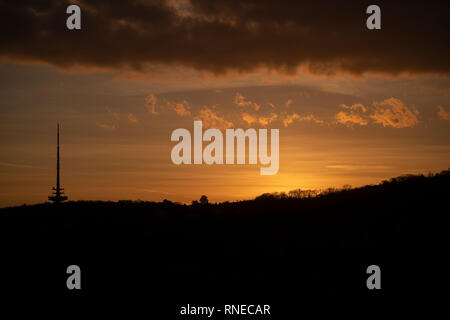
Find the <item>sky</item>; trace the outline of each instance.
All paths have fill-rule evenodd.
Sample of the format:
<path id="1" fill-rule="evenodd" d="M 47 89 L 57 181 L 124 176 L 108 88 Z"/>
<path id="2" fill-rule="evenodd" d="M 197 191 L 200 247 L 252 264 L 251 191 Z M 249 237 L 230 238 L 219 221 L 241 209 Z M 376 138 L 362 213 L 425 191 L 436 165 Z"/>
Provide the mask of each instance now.
<path id="1" fill-rule="evenodd" d="M 67 30 L 65 9 L 69 3 L 62 1 L 0 1 L 0 206 L 45 202 L 55 182 L 56 150 L 56 122 L 61 123 L 62 184 L 70 200 L 106 200 L 137 199 L 153 201 L 169 200 L 188 203 L 204 194 L 213 202 L 249 199 L 266 192 L 375 184 L 392 177 L 404 174 L 436 172 L 450 168 L 450 34 L 450 5 L 446 2 L 424 3 L 420 1 L 380 2 L 382 30 L 368 30 L 365 26 L 367 1 L 239 1 L 136 1 L 112 3 L 105 1 L 75 1 L 82 11 L 81 30 Z M 202 120 L 204 128 L 280 129 L 279 171 L 276 175 L 262 176 L 258 165 L 174 165 L 171 160 L 171 151 L 176 143 L 169 139 L 176 128 L 185 128 L 192 132 L 194 120 Z"/>

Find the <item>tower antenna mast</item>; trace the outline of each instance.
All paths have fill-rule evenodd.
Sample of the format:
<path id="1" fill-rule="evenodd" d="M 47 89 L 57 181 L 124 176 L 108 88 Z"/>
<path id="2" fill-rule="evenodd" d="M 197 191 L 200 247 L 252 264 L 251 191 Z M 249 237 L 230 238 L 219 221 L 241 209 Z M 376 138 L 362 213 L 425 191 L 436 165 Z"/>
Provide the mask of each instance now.
<path id="1" fill-rule="evenodd" d="M 61 188 L 60 183 L 60 127 L 58 122 L 57 127 L 57 172 L 56 187 L 51 188 L 53 189 L 52 195 L 47 198 L 55 203 L 59 203 L 68 199 L 68 197 L 64 195 L 64 188 Z"/>

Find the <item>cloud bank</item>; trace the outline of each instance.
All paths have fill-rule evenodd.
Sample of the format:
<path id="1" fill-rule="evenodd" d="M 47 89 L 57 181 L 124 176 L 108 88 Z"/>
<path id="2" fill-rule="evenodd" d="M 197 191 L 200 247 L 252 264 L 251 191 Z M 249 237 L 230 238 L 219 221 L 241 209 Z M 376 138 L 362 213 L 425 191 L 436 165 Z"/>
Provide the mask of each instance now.
<path id="1" fill-rule="evenodd" d="M 399 99 L 392 97 L 379 102 L 373 102 L 371 108 L 367 107 L 362 104 L 356 104 L 349 106 L 342 104 L 339 106 L 349 111 L 341 111 L 336 114 L 335 117 L 336 122 L 351 127 L 356 124 L 363 126 L 368 125 L 371 118 L 374 123 L 380 124 L 384 127 L 402 128 L 413 127 L 420 123 L 418 118 L 419 112 L 414 106 L 408 107 Z M 369 112 L 372 114 L 367 115 Z"/>
<path id="2" fill-rule="evenodd" d="M 182 6 L 173 1 L 153 0 L 137 1 L 77 0 L 82 12 L 82 28 L 77 31 L 67 31 L 65 10 L 70 2 L 57 0 L 38 1 L 26 0 L 22 1 L 0 0 L 0 58 L 14 61 L 47 63 L 64 68 L 75 66 L 110 68 L 130 67 L 138 70 L 144 66 L 157 64 L 181 66 L 208 71 L 218 74 L 233 70 L 244 72 L 263 67 L 292 73 L 301 65 L 315 73 L 328 74 L 343 71 L 355 74 L 367 72 L 400 73 L 450 73 L 450 36 L 449 1 L 436 1 L 432 3 L 417 0 L 405 1 L 377 1 L 382 11 L 382 30 L 370 31 L 365 26 L 367 2 L 313 0 L 315 1 L 227 0 L 198 0 L 184 1 Z"/>

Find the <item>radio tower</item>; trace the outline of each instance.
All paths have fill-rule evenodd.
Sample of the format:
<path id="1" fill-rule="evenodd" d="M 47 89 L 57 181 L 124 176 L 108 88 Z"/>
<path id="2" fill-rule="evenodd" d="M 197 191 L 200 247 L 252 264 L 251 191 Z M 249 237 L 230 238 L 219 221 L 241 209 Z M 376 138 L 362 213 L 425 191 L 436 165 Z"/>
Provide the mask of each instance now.
<path id="1" fill-rule="evenodd" d="M 59 122 L 57 125 L 57 174 L 56 187 L 51 188 L 53 189 L 53 194 L 47 198 L 55 203 L 59 203 L 63 201 L 68 199 L 68 197 L 64 195 L 64 189 L 60 187 L 60 152 L 59 133 Z"/>

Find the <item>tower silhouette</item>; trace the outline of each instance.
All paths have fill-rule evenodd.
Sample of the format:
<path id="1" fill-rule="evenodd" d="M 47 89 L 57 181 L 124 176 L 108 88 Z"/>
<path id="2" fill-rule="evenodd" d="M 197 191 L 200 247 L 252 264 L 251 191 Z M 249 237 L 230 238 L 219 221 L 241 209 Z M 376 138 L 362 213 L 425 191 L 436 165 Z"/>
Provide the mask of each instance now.
<path id="1" fill-rule="evenodd" d="M 59 143 L 60 127 L 58 122 L 57 127 L 57 174 L 56 187 L 51 188 L 53 189 L 53 194 L 47 198 L 55 203 L 59 203 L 63 201 L 68 199 L 68 197 L 64 195 L 64 188 L 60 188 L 60 141 Z"/>

